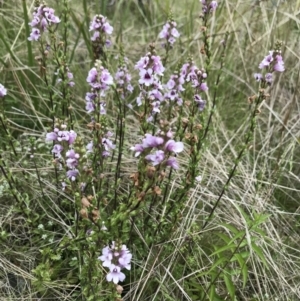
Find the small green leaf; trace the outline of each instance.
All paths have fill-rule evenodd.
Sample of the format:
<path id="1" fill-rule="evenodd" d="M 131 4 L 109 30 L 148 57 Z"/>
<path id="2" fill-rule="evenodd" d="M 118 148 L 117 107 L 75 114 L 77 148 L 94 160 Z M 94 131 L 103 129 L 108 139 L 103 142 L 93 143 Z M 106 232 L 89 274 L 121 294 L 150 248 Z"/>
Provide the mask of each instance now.
<path id="1" fill-rule="evenodd" d="M 263 250 L 254 243 L 251 243 L 251 246 L 254 251 L 258 256 L 264 264 L 267 269 L 269 269 L 269 268 L 264 255 L 263 252 Z"/>
<path id="2" fill-rule="evenodd" d="M 223 275 L 224 280 L 226 285 L 226 287 L 229 293 L 232 300 L 236 299 L 235 298 L 235 287 L 233 281 L 232 283 L 231 275 L 225 271 L 225 273 Z"/>

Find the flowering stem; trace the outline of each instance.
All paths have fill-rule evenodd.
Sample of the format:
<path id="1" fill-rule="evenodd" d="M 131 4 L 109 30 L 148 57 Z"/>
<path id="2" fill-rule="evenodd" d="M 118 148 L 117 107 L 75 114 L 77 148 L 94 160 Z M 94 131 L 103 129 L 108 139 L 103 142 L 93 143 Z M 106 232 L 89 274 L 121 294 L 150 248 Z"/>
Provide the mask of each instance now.
<path id="1" fill-rule="evenodd" d="M 208 119 L 208 121 L 205 128 L 204 133 L 201 138 L 200 136 L 199 138 L 197 148 L 197 149 L 199 153 L 201 149 L 204 141 L 208 133 L 209 129 L 212 119 L 216 105 L 217 101 L 217 93 L 221 77 L 225 62 L 225 53 L 229 32 L 226 32 L 224 40 L 223 45 L 224 46 L 221 53 L 221 57 L 220 66 L 216 82 L 214 87 L 213 100 L 212 106 L 210 112 Z"/>

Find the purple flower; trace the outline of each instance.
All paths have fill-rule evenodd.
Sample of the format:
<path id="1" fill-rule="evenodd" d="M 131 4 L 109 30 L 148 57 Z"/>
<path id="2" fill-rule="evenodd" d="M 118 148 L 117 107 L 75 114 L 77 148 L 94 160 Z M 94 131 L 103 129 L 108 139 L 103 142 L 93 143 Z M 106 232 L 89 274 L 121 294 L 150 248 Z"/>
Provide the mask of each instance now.
<path id="1" fill-rule="evenodd" d="M 109 282 L 113 281 L 116 285 L 120 280 L 121 282 L 125 280 L 125 274 L 121 272 L 121 268 L 120 267 L 113 264 L 111 264 L 109 268 L 110 270 L 106 277 L 107 281 Z"/>
<path id="2" fill-rule="evenodd" d="M 87 144 L 86 149 L 87 149 L 87 153 L 92 153 L 93 151 L 93 143 L 91 140 L 91 142 Z"/>
<path id="3" fill-rule="evenodd" d="M 107 138 L 102 138 L 102 144 L 104 147 L 106 151 L 108 151 L 112 149 L 115 149 L 116 145 L 113 144 L 112 141 Z"/>
<path id="4" fill-rule="evenodd" d="M 217 1 L 211 1 L 210 6 L 209 4 L 210 12 L 211 12 L 215 11 L 218 5 Z"/>
<path id="5" fill-rule="evenodd" d="M 195 96 L 194 94 L 195 103 L 196 101 L 199 111 L 203 111 L 205 107 L 206 103 L 201 97 L 200 95 L 196 94 Z"/>
<path id="6" fill-rule="evenodd" d="M 106 34 L 111 35 L 113 31 L 113 27 L 106 21 L 107 19 L 107 18 L 101 15 L 95 15 L 90 25 L 90 31 L 94 31 L 93 30 L 97 31 L 101 31 Z"/>
<path id="7" fill-rule="evenodd" d="M 3 98 L 6 94 L 7 96 L 7 90 L 1 83 L 0 86 L 0 98 Z"/>
<path id="8" fill-rule="evenodd" d="M 53 141 L 57 140 L 57 133 L 55 132 L 50 132 L 52 133 L 48 133 L 46 134 L 46 138 L 45 140 L 46 142 Z"/>
<path id="9" fill-rule="evenodd" d="M 281 55 L 276 55 L 276 62 L 273 68 L 274 68 L 274 71 L 281 72 L 283 72 L 285 70 L 284 65 L 284 63 Z"/>
<path id="10" fill-rule="evenodd" d="M 167 141 L 167 142 L 165 146 L 166 151 L 177 153 L 182 152 L 184 148 L 184 146 L 182 142 L 175 142 L 174 140 L 171 140 Z"/>
<path id="11" fill-rule="evenodd" d="M 90 101 L 87 101 L 86 105 L 85 109 L 86 108 L 87 113 L 90 113 L 94 111 L 95 109 L 94 103 Z"/>
<path id="12" fill-rule="evenodd" d="M 127 268 L 125 269 L 129 270 L 131 269 L 131 265 L 130 263 L 132 258 L 132 254 L 129 251 L 125 245 L 123 245 L 121 249 L 118 261 L 119 266 L 122 268 Z"/>
<path id="13" fill-rule="evenodd" d="M 91 84 L 92 83 L 96 82 L 98 74 L 97 70 L 94 66 L 89 72 L 86 81 Z"/>
<path id="14" fill-rule="evenodd" d="M 103 262 L 102 266 L 103 265 L 105 267 L 110 267 L 112 263 L 111 262 L 113 258 L 113 253 L 109 246 L 108 246 L 102 249 L 102 256 L 101 256 L 97 258 Z"/>
<path id="15" fill-rule="evenodd" d="M 55 144 L 53 147 L 52 152 L 55 156 L 55 157 L 59 157 L 57 158 L 61 157 L 61 152 L 63 151 L 63 147 L 59 144 Z"/>
<path id="16" fill-rule="evenodd" d="M 38 7 L 36 7 L 33 13 L 33 18 L 31 22 L 28 24 L 32 27 L 32 31 L 28 40 L 33 41 L 38 41 L 41 35 L 41 30 L 46 32 L 47 27 L 53 25 L 51 24 L 56 24 L 60 22 L 60 19 L 56 16 L 53 14 L 55 13 L 54 9 L 48 7 L 43 4 Z"/>
<path id="17" fill-rule="evenodd" d="M 108 70 L 101 66 L 97 68 L 95 67 L 92 68 L 89 72 L 88 76 L 86 80 L 90 85 L 93 89 L 103 92 L 109 89 L 109 86 L 113 84 L 113 79 Z"/>
<path id="18" fill-rule="evenodd" d="M 164 152 L 165 151 L 159 150 L 154 153 L 155 154 L 150 154 L 145 157 L 145 159 L 151 162 L 152 162 L 153 166 L 155 166 L 159 164 L 163 161 L 165 156 Z"/>
<path id="19" fill-rule="evenodd" d="M 163 138 L 159 137 L 152 136 L 151 134 L 145 134 L 146 138 L 143 139 L 143 143 L 142 144 L 143 148 L 147 148 L 149 147 L 153 148 L 158 146 L 162 144 L 163 144 L 164 141 Z"/>
<path id="20" fill-rule="evenodd" d="M 269 51 L 269 55 L 267 55 L 259 65 L 259 68 L 262 69 L 268 67 L 273 60 L 273 52 L 275 51 Z"/>
<path id="21" fill-rule="evenodd" d="M 142 70 L 140 69 L 144 69 L 148 66 L 149 62 L 149 57 L 148 55 L 144 57 L 143 57 L 139 60 L 135 66 L 135 69 Z"/>
<path id="22" fill-rule="evenodd" d="M 119 281 L 123 281 L 125 279 L 125 275 L 121 272 L 121 269 L 125 268 L 129 270 L 131 269 L 131 267 L 130 263 L 132 258 L 132 254 L 129 251 L 125 245 L 120 246 L 118 245 L 113 241 L 111 245 L 106 247 L 102 249 L 102 255 L 97 258 L 102 261 L 104 267 L 108 267 L 110 271 L 109 272 L 106 277 L 107 281 L 113 281 L 116 285 Z"/>
<path id="23" fill-rule="evenodd" d="M 40 31 L 38 28 L 33 28 L 31 34 L 30 32 L 30 36 L 28 38 L 29 41 L 35 41 L 39 40 L 40 36 L 41 36 Z"/>
<path id="24" fill-rule="evenodd" d="M 204 82 L 203 81 L 200 85 L 200 90 L 204 91 L 204 92 L 208 90 L 208 87 L 206 83 Z"/>
<path id="25" fill-rule="evenodd" d="M 69 145 L 73 144 L 77 136 L 76 132 L 72 130 L 70 130 L 69 133 L 69 137 L 68 141 Z"/>
<path id="26" fill-rule="evenodd" d="M 207 0 L 201 0 L 202 6 L 202 10 L 204 14 L 208 14 L 207 13 L 215 11 L 218 5 L 217 1 L 211 1 L 208 5 Z"/>
<path id="27" fill-rule="evenodd" d="M 136 144 L 135 146 L 130 148 L 132 151 L 136 152 L 135 155 L 135 157 L 137 157 L 144 151 L 144 147 L 140 144 Z"/>
<path id="28" fill-rule="evenodd" d="M 121 98 L 123 99 L 133 91 L 133 87 L 130 82 L 131 82 L 131 76 L 128 71 L 126 65 L 122 64 L 118 69 L 115 75 L 115 79 L 117 83 L 118 87 L 121 92 Z"/>
<path id="29" fill-rule="evenodd" d="M 270 86 L 273 80 L 273 76 L 272 73 L 267 73 L 265 76 L 265 80 Z"/>
<path id="30" fill-rule="evenodd" d="M 166 161 L 166 165 L 169 166 L 174 169 L 179 169 L 179 165 L 175 157 L 171 157 Z"/>
<path id="31" fill-rule="evenodd" d="M 177 25 L 176 22 L 172 21 L 168 21 L 163 27 L 162 31 L 159 34 L 159 38 L 161 39 L 165 39 L 168 45 L 173 45 L 176 40 L 180 35 L 177 29 L 176 28 Z"/>
<path id="32" fill-rule="evenodd" d="M 113 78 L 110 74 L 107 69 L 102 69 L 102 71 L 100 79 L 101 82 L 107 85 L 112 85 L 113 83 Z"/>
<path id="33" fill-rule="evenodd" d="M 146 86 L 151 86 L 149 85 L 153 84 L 154 80 L 153 75 L 152 77 L 153 71 L 150 67 L 149 69 L 145 70 L 146 69 L 141 69 L 140 72 L 140 77 L 139 82 L 140 84 L 144 84 Z"/>
<path id="34" fill-rule="evenodd" d="M 254 77 L 256 80 L 257 81 L 261 81 L 263 77 L 264 76 L 260 73 L 256 73 L 255 72 Z"/>
<path id="35" fill-rule="evenodd" d="M 161 59 L 159 56 L 152 55 L 151 58 L 153 65 L 153 70 L 157 75 L 162 76 L 165 69 L 162 64 Z"/>
<path id="36" fill-rule="evenodd" d="M 79 172 L 77 169 L 73 169 L 68 171 L 67 172 L 67 176 L 71 181 L 75 181 L 77 176 L 78 176 Z"/>
<path id="37" fill-rule="evenodd" d="M 78 164 L 78 160 L 80 157 L 81 156 L 72 149 L 66 152 L 66 156 L 68 159 L 66 161 L 68 168 L 72 169 L 76 167 Z"/>

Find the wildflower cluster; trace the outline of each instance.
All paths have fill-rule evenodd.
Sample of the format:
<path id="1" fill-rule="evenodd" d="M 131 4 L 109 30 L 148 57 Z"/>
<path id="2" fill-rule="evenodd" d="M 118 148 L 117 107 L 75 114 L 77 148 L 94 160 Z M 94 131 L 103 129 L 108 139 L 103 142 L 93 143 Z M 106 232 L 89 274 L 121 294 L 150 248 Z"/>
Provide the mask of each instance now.
<path id="1" fill-rule="evenodd" d="M 159 34 L 159 38 L 162 39 L 166 40 L 166 42 L 162 45 L 165 46 L 172 46 L 180 35 L 177 29 L 176 30 L 177 24 L 175 21 L 169 20 L 163 27 L 162 31 Z"/>
<path id="2" fill-rule="evenodd" d="M 52 152 L 54 156 L 62 166 L 63 161 L 62 154 L 66 147 L 69 149 L 65 153 L 66 158 L 65 163 L 68 169 L 66 175 L 71 181 L 75 181 L 77 176 L 78 176 L 79 172 L 76 167 L 77 167 L 80 156 L 79 154 L 75 152 L 73 148 L 71 147 L 74 143 L 77 136 L 76 132 L 72 130 L 69 131 L 65 129 L 67 126 L 63 124 L 59 127 L 62 129 L 56 127 L 53 132 L 47 133 L 46 138 L 46 142 L 52 141 L 55 142 L 53 147 Z"/>
<path id="3" fill-rule="evenodd" d="M 125 99 L 127 95 L 133 92 L 133 87 L 131 84 L 131 75 L 129 72 L 126 64 L 128 59 L 124 57 L 123 61 L 120 62 L 118 69 L 115 75 L 115 79 L 118 91 L 120 94 L 122 99 Z"/>
<path id="4" fill-rule="evenodd" d="M 137 99 L 137 105 L 141 106 L 144 100 L 148 100 L 151 107 L 152 107 L 152 111 L 150 115 L 147 120 L 149 122 L 153 120 L 153 115 L 160 112 L 160 103 L 164 100 L 163 95 L 163 87 L 160 81 L 159 77 L 163 76 L 164 68 L 160 57 L 153 54 L 150 52 L 145 56 L 140 59 L 135 66 L 135 69 L 139 70 L 139 74 L 140 78 L 139 80 L 140 88 L 140 93 Z"/>
<path id="5" fill-rule="evenodd" d="M 126 246 L 127 245 L 118 245 L 113 240 L 111 246 L 106 246 L 102 251 L 102 256 L 97 258 L 102 261 L 104 267 L 109 267 L 109 272 L 106 276 L 107 281 L 109 282 L 113 281 L 116 285 L 120 281 L 125 281 L 125 274 L 120 271 L 124 268 L 130 271 L 131 267 L 131 263 L 132 255 Z"/>
<path id="6" fill-rule="evenodd" d="M 215 11 L 218 5 L 217 1 L 204 0 L 200 0 L 200 1 L 202 5 L 202 12 L 205 14 L 207 14 Z"/>
<path id="7" fill-rule="evenodd" d="M 194 99 L 196 103 L 199 110 L 199 111 L 203 111 L 204 108 L 206 103 L 205 102 L 201 97 L 199 93 L 208 91 L 208 87 L 205 81 L 207 77 L 207 74 L 204 69 L 199 69 L 191 62 L 183 65 L 181 69 L 181 76 L 184 80 L 185 82 L 190 83 L 193 88 L 195 89 Z"/>
<path id="8" fill-rule="evenodd" d="M 99 57 L 98 55 L 102 53 L 103 53 L 103 48 L 104 46 L 108 47 L 111 45 L 111 41 L 107 37 L 112 34 L 113 30 L 113 27 L 107 22 L 107 18 L 101 15 L 95 15 L 91 23 L 89 30 L 93 32 L 93 35 L 91 36 L 91 40 L 93 44 L 94 53 L 95 53 L 97 58 Z"/>
<path id="9" fill-rule="evenodd" d="M 165 164 L 165 166 L 170 166 L 171 168 L 178 169 L 179 165 L 175 157 L 169 155 L 172 153 L 176 154 L 182 152 L 184 148 L 183 142 L 176 142 L 172 139 L 174 134 L 169 130 L 165 135 L 158 136 L 154 136 L 150 134 L 146 134 L 141 144 L 137 144 L 130 149 L 135 152 L 135 157 L 137 157 L 142 153 L 146 151 L 147 153 L 145 159 L 154 166 L 161 164 Z"/>
<path id="10" fill-rule="evenodd" d="M 266 71 L 265 76 L 261 73 L 255 73 L 254 76 L 257 81 L 265 82 L 269 85 L 271 85 L 273 81 L 273 72 L 282 72 L 285 70 L 284 65 L 284 63 L 280 52 L 278 51 L 269 51 L 269 53 L 263 60 L 259 65 L 259 69 L 265 69 Z"/>
<path id="11" fill-rule="evenodd" d="M 185 78 L 181 75 L 183 74 L 178 74 L 178 72 L 177 72 L 172 75 L 171 75 L 169 80 L 165 86 L 166 92 L 164 96 L 165 100 L 169 100 L 177 103 L 177 105 L 181 106 L 183 103 L 183 101 L 180 95 L 181 92 L 185 90 L 183 86 L 184 82 L 185 84 Z"/>
<path id="12" fill-rule="evenodd" d="M 1 84 L 0 85 L 0 98 L 4 98 L 4 97 L 7 93 L 7 89 Z"/>
<path id="13" fill-rule="evenodd" d="M 97 109 L 97 113 L 106 114 L 105 106 L 106 106 L 105 102 L 101 100 L 101 97 L 105 96 L 105 93 L 113 83 L 113 78 L 110 74 L 109 71 L 102 66 L 100 61 L 96 61 L 95 67 L 92 68 L 89 72 L 87 79 L 86 79 L 89 84 L 91 88 L 91 92 L 87 92 L 85 97 L 86 103 L 86 109 L 89 114 Z"/>
<path id="14" fill-rule="evenodd" d="M 60 22 L 60 20 L 58 17 L 54 15 L 54 9 L 48 7 L 43 4 L 37 7 L 36 7 L 33 13 L 33 18 L 31 22 L 29 24 L 32 28 L 32 30 L 29 37 L 28 36 L 28 40 L 33 41 L 38 41 L 41 35 L 41 33 L 46 31 L 48 26 L 51 26 L 52 24 L 56 24 Z"/>
<path id="15" fill-rule="evenodd" d="M 67 79 L 67 85 L 71 87 L 72 87 L 76 84 L 75 83 L 73 80 L 73 74 L 70 70 L 69 67 L 66 66 L 65 68 L 65 72 Z M 55 71 L 55 75 L 60 76 L 60 78 L 58 78 L 57 83 L 61 83 L 63 80 L 63 75 L 61 75 L 62 71 L 61 73 L 59 69 L 58 69 L 56 73 Z"/>

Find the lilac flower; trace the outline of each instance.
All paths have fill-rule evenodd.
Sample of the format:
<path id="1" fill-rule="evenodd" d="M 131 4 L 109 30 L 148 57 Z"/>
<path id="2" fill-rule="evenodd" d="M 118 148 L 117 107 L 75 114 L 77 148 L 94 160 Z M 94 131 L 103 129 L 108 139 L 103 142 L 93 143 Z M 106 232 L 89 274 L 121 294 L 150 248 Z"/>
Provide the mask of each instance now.
<path id="1" fill-rule="evenodd" d="M 102 266 L 103 265 L 105 267 L 110 267 L 112 259 L 113 259 L 113 253 L 110 247 L 108 246 L 102 249 L 102 255 L 97 258 L 103 262 Z"/>
<path id="2" fill-rule="evenodd" d="M 171 157 L 166 161 L 166 165 L 169 166 L 174 169 L 179 169 L 179 165 L 175 157 Z"/>
<path id="3" fill-rule="evenodd" d="M 121 272 L 121 269 L 125 268 L 129 270 L 131 269 L 131 267 L 130 263 L 132 258 L 132 255 L 124 244 L 120 246 L 118 245 L 114 242 L 112 242 L 111 246 L 108 246 L 102 249 L 102 255 L 97 258 L 102 261 L 104 267 L 108 267 L 109 268 L 109 272 L 106 277 L 107 281 L 112 281 L 116 284 L 120 281 L 124 281 L 125 277 L 124 273 Z"/>
<path id="4" fill-rule="evenodd" d="M 109 35 L 112 34 L 113 30 L 113 27 L 109 25 L 110 24 L 106 21 L 107 19 L 107 18 L 101 15 L 95 15 L 90 25 L 89 31 L 100 31 L 104 33 Z"/>
<path id="5" fill-rule="evenodd" d="M 53 147 L 52 152 L 55 156 L 55 157 L 60 158 L 61 156 L 61 152 L 63 151 L 63 147 L 59 144 L 55 144 Z"/>
<path id="6" fill-rule="evenodd" d="M 177 153 L 182 152 L 184 148 L 184 146 L 182 142 L 175 142 L 174 140 L 171 140 L 167 141 L 167 142 L 165 146 L 166 151 Z"/>
<path id="7" fill-rule="evenodd" d="M 131 82 L 131 76 L 129 73 L 126 65 L 125 62 L 122 62 L 118 68 L 118 69 L 115 75 L 115 79 L 117 84 L 118 90 L 122 91 L 121 92 L 121 98 L 124 99 L 131 93 L 133 92 L 133 87 L 130 82 Z"/>
<path id="8" fill-rule="evenodd" d="M 97 107 L 98 112 L 103 115 L 106 114 L 105 106 L 106 106 L 105 102 L 101 101 L 100 98 L 105 95 L 105 93 L 110 87 L 113 83 L 113 78 L 107 69 L 102 66 L 100 61 L 96 61 L 95 66 L 90 70 L 86 80 L 91 87 L 91 92 L 87 92 L 85 97 L 86 103 L 86 109 L 88 113 L 94 112 Z"/>
<path id="9" fill-rule="evenodd" d="M 261 81 L 263 79 L 263 75 L 260 73 L 256 73 L 255 72 L 254 77 L 256 80 L 257 81 Z"/>
<path id="10" fill-rule="evenodd" d="M 111 41 L 107 39 L 107 35 L 111 35 L 113 31 L 113 27 L 107 22 L 107 18 L 101 15 L 95 15 L 90 25 L 90 31 L 94 31 L 94 32 L 91 38 L 92 41 L 95 42 L 99 41 L 100 45 L 108 47 L 111 45 Z"/>
<path id="11" fill-rule="evenodd" d="M 86 80 L 87 82 L 91 84 L 97 81 L 97 77 L 98 73 L 96 68 L 94 66 L 89 72 L 88 76 Z"/>
<path id="12" fill-rule="evenodd" d="M 282 72 L 286 69 L 284 67 L 284 63 L 281 55 L 276 55 L 275 60 L 276 58 L 276 62 L 273 68 L 275 70 L 273 71 Z"/>
<path id="13" fill-rule="evenodd" d="M 203 81 L 200 85 L 200 90 L 204 91 L 204 92 L 208 90 L 208 87 L 206 83 L 204 82 Z"/>
<path id="14" fill-rule="evenodd" d="M 106 277 L 107 281 L 109 282 L 113 281 L 116 285 L 120 280 L 121 282 L 125 280 L 125 274 L 121 272 L 121 268 L 120 267 L 113 264 L 111 264 L 109 268 L 110 270 Z"/>
<path id="15" fill-rule="evenodd" d="M 7 96 L 7 90 L 1 83 L 0 86 L 0 98 L 3 98 L 6 94 Z"/>
<path id="16" fill-rule="evenodd" d="M 162 76 L 163 76 L 163 73 L 165 69 L 162 64 L 161 59 L 159 56 L 152 55 L 151 58 L 151 59 L 153 66 L 152 65 L 153 70 L 157 75 Z"/>
<path id="17" fill-rule="evenodd" d="M 105 91 L 109 89 L 108 85 L 109 86 L 113 84 L 113 79 L 108 70 L 101 66 L 99 66 L 98 69 L 95 67 L 92 68 L 89 72 L 88 76 L 86 80 L 94 90 L 98 91 L 102 90 L 103 91 Z"/>
<path id="18" fill-rule="evenodd" d="M 28 38 L 29 41 L 38 41 L 41 35 L 40 32 L 41 31 L 37 28 L 33 28 L 31 34 L 30 32 L 30 36 Z"/>
<path id="19" fill-rule="evenodd" d="M 177 102 L 177 105 L 181 106 L 183 101 L 182 100 L 181 96 L 180 98 L 180 93 L 185 90 L 183 87 L 183 85 L 185 81 L 183 75 L 173 74 L 170 78 L 165 87 L 167 90 L 167 91 L 164 96 L 165 99 L 169 99 L 169 100 Z"/>
<path id="20" fill-rule="evenodd" d="M 217 1 L 211 1 L 210 6 L 209 4 L 210 12 L 211 12 L 215 11 L 218 5 Z"/>
<path id="21" fill-rule="evenodd" d="M 86 149 L 87 149 L 87 153 L 92 153 L 93 151 L 93 143 L 91 140 L 91 142 L 87 144 Z"/>
<path id="22" fill-rule="evenodd" d="M 66 152 L 66 156 L 68 159 L 66 160 L 67 166 L 67 167 L 71 169 L 75 168 L 78 164 L 78 160 L 80 157 L 81 156 L 72 149 L 70 149 L 70 150 Z"/>
<path id="23" fill-rule="evenodd" d="M 142 144 L 143 148 L 147 148 L 149 147 L 153 148 L 158 146 L 162 144 L 163 144 L 164 141 L 163 138 L 154 136 L 150 134 L 145 134 L 146 138 L 143 139 L 143 143 Z"/>
<path id="24" fill-rule="evenodd" d="M 69 141 L 69 131 L 59 131 L 57 134 L 57 141 L 61 142 L 62 141 Z"/>
<path id="25" fill-rule="evenodd" d="M 149 86 L 154 83 L 154 78 L 152 77 L 153 71 L 153 70 L 149 68 L 150 69 L 144 70 L 146 69 L 141 69 L 140 72 L 140 77 L 139 82 L 140 84 L 144 84 L 145 86 Z"/>
<path id="26" fill-rule="evenodd" d="M 136 145 L 130 148 L 130 150 L 134 151 L 135 153 L 135 157 L 137 157 L 144 151 L 144 147 L 140 144 L 136 144 Z"/>
<path id="27" fill-rule="evenodd" d="M 155 166 L 159 164 L 163 161 L 165 156 L 164 152 L 165 151 L 159 150 L 154 153 L 155 154 L 150 154 L 145 157 L 145 159 L 151 162 L 152 162 L 153 166 Z"/>
<path id="28" fill-rule="evenodd" d="M 47 142 L 52 141 L 56 141 L 58 136 L 57 137 L 57 133 L 54 131 L 55 132 L 48 133 L 47 132 L 45 141 Z"/>
<path id="29" fill-rule="evenodd" d="M 75 181 L 77 176 L 78 176 L 79 172 L 77 169 L 73 169 L 68 171 L 67 172 L 67 176 L 71 181 Z"/>
<path id="30" fill-rule="evenodd" d="M 201 97 L 200 95 L 196 94 L 195 96 L 194 94 L 195 103 L 196 101 L 199 111 L 203 111 L 205 107 L 206 103 Z"/>
<path id="31" fill-rule="evenodd" d="M 36 7 L 33 13 L 33 18 L 31 22 L 28 24 L 32 27 L 32 31 L 28 40 L 33 41 L 38 41 L 41 35 L 41 31 L 46 31 L 47 27 L 52 25 L 53 24 L 57 24 L 61 21 L 60 20 L 57 16 L 54 15 L 54 9 L 48 7 L 43 4 L 38 7 Z"/>
<path id="32" fill-rule="evenodd" d="M 176 28 L 177 25 L 176 22 L 172 21 L 168 21 L 163 27 L 162 31 L 159 34 L 159 38 L 162 39 L 166 40 L 166 44 L 172 46 L 176 40 L 180 35 Z"/>
<path id="33" fill-rule="evenodd" d="M 70 130 L 68 134 L 69 136 L 69 137 L 68 141 L 69 145 L 73 144 L 77 136 L 77 133 L 75 131 L 71 130 Z"/>
<path id="34" fill-rule="evenodd" d="M 262 69 L 268 67 L 273 60 L 273 52 L 275 51 L 269 51 L 269 55 L 267 55 L 259 65 L 259 68 Z"/>
<path id="35" fill-rule="evenodd" d="M 108 151 L 114 149 L 115 149 L 116 145 L 114 145 L 110 139 L 106 138 L 102 138 L 102 145 L 103 145 L 105 150 Z"/>
<path id="36" fill-rule="evenodd" d="M 147 54 L 146 56 L 141 58 L 137 63 L 135 66 L 135 69 L 142 70 L 140 69 L 144 69 L 148 66 L 149 62 L 149 57 Z"/>
<path id="37" fill-rule="evenodd" d="M 195 179 L 199 184 L 202 180 L 202 176 L 200 175 L 198 176 L 196 176 Z"/>
<path id="38" fill-rule="evenodd" d="M 261 81 L 264 83 L 268 83 L 266 84 L 271 85 L 273 81 L 273 72 L 282 72 L 285 70 L 284 65 L 283 59 L 280 53 L 280 51 L 275 51 L 271 50 L 273 51 L 269 51 L 269 53 L 263 60 L 259 65 L 260 70 L 261 69 L 266 69 L 264 77 L 262 73 L 255 73 L 254 76 L 257 81 Z"/>
<path id="39" fill-rule="evenodd" d="M 207 4 L 207 0 L 202 0 L 201 0 L 202 6 L 202 12 L 205 14 L 212 12 L 214 12 L 216 9 L 218 5 L 217 1 L 212 1 L 208 0 L 210 2 L 208 3 Z"/>
<path id="40" fill-rule="evenodd" d="M 273 77 L 272 73 L 267 73 L 265 76 L 265 80 L 270 86 L 273 81 Z"/>

